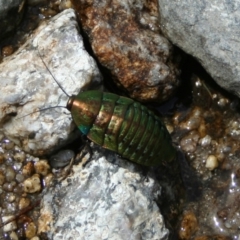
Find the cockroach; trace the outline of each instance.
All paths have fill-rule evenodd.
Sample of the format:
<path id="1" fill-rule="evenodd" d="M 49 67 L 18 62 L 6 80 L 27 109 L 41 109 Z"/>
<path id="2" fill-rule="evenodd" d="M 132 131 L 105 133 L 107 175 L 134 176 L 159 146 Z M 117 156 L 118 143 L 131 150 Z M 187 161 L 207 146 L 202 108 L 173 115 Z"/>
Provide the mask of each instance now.
<path id="1" fill-rule="evenodd" d="M 124 158 L 145 166 L 153 166 L 160 165 L 163 160 L 167 162 L 172 161 L 176 156 L 176 151 L 172 144 L 170 135 L 165 126 L 158 116 L 157 116 L 145 106 L 129 98 L 106 92 L 103 92 L 96 90 L 81 92 L 77 95 L 69 96 L 55 78 L 44 61 L 39 51 L 38 52 L 42 62 L 54 80 L 62 90 L 69 98 L 66 107 L 71 113 L 73 120 L 82 134 L 86 135 L 88 139 L 104 148 L 114 151 Z"/>
<path id="2" fill-rule="evenodd" d="M 67 103 L 67 108 L 71 113 L 73 119 L 79 130 L 90 140 L 104 148 L 114 151 L 124 158 L 128 159 L 141 165 L 150 166 L 160 165 L 162 160 L 171 161 L 175 158 L 175 150 L 172 144 L 170 136 L 166 128 L 159 118 L 144 106 L 134 100 L 114 94 L 94 90 L 92 91 L 80 92 L 78 95 L 70 97 Z"/>

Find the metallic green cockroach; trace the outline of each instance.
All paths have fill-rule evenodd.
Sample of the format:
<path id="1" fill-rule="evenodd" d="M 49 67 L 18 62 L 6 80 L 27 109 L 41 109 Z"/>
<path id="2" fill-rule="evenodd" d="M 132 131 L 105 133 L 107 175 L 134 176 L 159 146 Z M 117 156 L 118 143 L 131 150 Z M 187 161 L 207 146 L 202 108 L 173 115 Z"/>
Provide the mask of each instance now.
<path id="1" fill-rule="evenodd" d="M 139 164 L 147 166 L 155 166 L 160 165 L 162 161 L 170 162 L 176 158 L 176 151 L 172 144 L 170 136 L 165 126 L 157 116 L 143 105 L 129 98 L 120 96 L 115 94 L 98 91 L 96 90 L 81 92 L 77 95 L 69 96 L 55 78 L 42 58 L 41 54 L 39 53 L 40 58 L 52 77 L 61 89 L 69 98 L 66 108 L 70 111 L 73 119 L 80 131 L 90 140 L 104 148 L 114 151 L 124 158 L 128 159 Z"/>
<path id="2" fill-rule="evenodd" d="M 166 166 L 171 167 L 171 172 L 178 180 L 178 169 L 180 165 L 182 179 L 185 185 L 188 196 L 191 201 L 195 201 L 202 193 L 201 183 L 186 161 L 184 153 L 178 150 L 173 147 L 170 135 L 165 126 L 155 114 L 147 108 L 139 103 L 129 98 L 110 93 L 102 92 L 96 90 L 81 92 L 77 95 L 69 96 L 55 78 L 43 60 L 39 52 L 39 55 L 44 65 L 58 85 L 69 98 L 66 108 L 70 111 L 73 119 L 80 131 L 89 139 L 102 147 L 113 151 L 127 159 L 142 165 L 149 166 L 157 166 L 164 162 L 172 163 Z"/>
<path id="3" fill-rule="evenodd" d="M 139 164 L 147 166 L 153 166 L 160 165 L 163 160 L 168 161 L 172 161 L 176 156 L 176 151 L 172 145 L 171 138 L 166 128 L 159 118 L 144 106 L 137 102 L 131 99 L 114 94 L 94 90 L 92 91 L 80 92 L 78 95 L 70 97 L 67 104 L 67 108 L 70 112 L 75 123 L 81 132 L 90 140 L 104 148 L 114 151 L 124 158 L 128 159 Z"/>

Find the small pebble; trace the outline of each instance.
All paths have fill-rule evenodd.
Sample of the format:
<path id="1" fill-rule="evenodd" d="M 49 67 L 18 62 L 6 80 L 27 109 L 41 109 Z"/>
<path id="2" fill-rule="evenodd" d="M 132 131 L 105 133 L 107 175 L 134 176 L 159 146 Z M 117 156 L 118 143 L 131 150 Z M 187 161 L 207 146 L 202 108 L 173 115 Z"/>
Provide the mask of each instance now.
<path id="1" fill-rule="evenodd" d="M 26 156 L 24 152 L 19 152 L 14 155 L 14 159 L 17 161 L 22 162 L 26 159 Z"/>
<path id="2" fill-rule="evenodd" d="M 22 167 L 22 163 L 18 162 L 14 162 L 13 168 L 15 171 L 19 171 Z"/>
<path id="3" fill-rule="evenodd" d="M 225 98 L 221 98 L 220 100 L 219 98 L 218 105 L 221 107 L 225 107 L 229 102 L 229 100 Z"/>
<path id="4" fill-rule="evenodd" d="M 3 157 L 5 160 L 5 162 L 10 161 L 13 159 L 11 158 L 9 153 L 7 151 L 3 153 Z M 4 149 L 4 151 L 5 151 L 5 150 Z"/>
<path id="5" fill-rule="evenodd" d="M 191 132 L 181 139 L 180 144 L 181 147 L 184 151 L 189 152 L 194 152 L 196 148 L 199 137 L 198 133 L 195 131 L 191 131 Z"/>
<path id="6" fill-rule="evenodd" d="M 37 162 L 36 161 L 34 165 L 36 173 L 38 173 L 44 176 L 46 176 L 50 171 L 50 167 L 47 161 L 45 160 L 41 160 Z"/>
<path id="7" fill-rule="evenodd" d="M 5 56 L 9 56 L 13 53 L 14 49 L 12 45 L 7 45 L 9 46 L 4 46 L 2 49 L 2 56 L 7 57 Z"/>
<path id="8" fill-rule="evenodd" d="M 61 151 L 60 151 L 56 154 L 52 156 L 51 155 L 50 161 L 50 165 L 54 168 L 60 168 L 65 166 L 69 164 L 71 159 L 75 156 L 74 152 L 71 150 L 63 150 Z"/>
<path id="9" fill-rule="evenodd" d="M 186 121 L 180 123 L 180 127 L 183 129 L 191 130 L 198 129 L 202 120 L 201 111 L 201 109 L 197 107 L 195 107 L 190 113 L 192 114 L 190 115 L 189 115 Z"/>
<path id="10" fill-rule="evenodd" d="M 46 8 L 40 8 L 41 13 L 45 18 L 49 18 L 54 16 L 58 13 L 52 9 Z"/>
<path id="11" fill-rule="evenodd" d="M 25 234 L 28 239 L 34 237 L 36 234 L 37 229 L 36 225 L 32 222 L 28 223 L 26 223 L 25 226 Z"/>
<path id="12" fill-rule="evenodd" d="M 207 130 L 206 127 L 205 121 L 202 121 L 198 129 L 198 132 L 201 138 L 205 137 L 206 135 Z"/>
<path id="13" fill-rule="evenodd" d="M 12 231 L 9 235 L 10 239 L 13 240 L 19 240 L 19 239 L 15 231 Z"/>
<path id="14" fill-rule="evenodd" d="M 41 183 L 39 174 L 34 174 L 34 175 L 24 181 L 23 184 L 24 191 L 28 193 L 33 193 L 37 192 L 41 190 Z"/>
<path id="15" fill-rule="evenodd" d="M 24 176 L 23 175 L 18 173 L 17 175 L 16 173 L 16 178 L 15 176 L 16 181 L 20 183 L 24 181 Z"/>
<path id="16" fill-rule="evenodd" d="M 6 200 L 11 203 L 12 202 L 14 202 L 16 198 L 16 196 L 12 193 L 8 193 L 6 196 Z"/>
<path id="17" fill-rule="evenodd" d="M 14 180 L 16 175 L 14 169 L 13 168 L 9 166 L 9 168 L 8 166 L 5 173 L 6 181 L 9 182 L 10 182 Z"/>
<path id="18" fill-rule="evenodd" d="M 187 212 L 189 213 L 185 213 L 181 222 L 179 233 L 179 236 L 181 240 L 189 240 L 197 229 L 198 225 L 196 217 L 194 213 L 192 212 Z"/>
<path id="19" fill-rule="evenodd" d="M 209 146 L 211 142 L 211 138 L 212 139 L 209 135 L 206 135 L 206 136 L 202 138 L 199 140 L 199 144 L 204 147 L 207 146 Z"/>
<path id="20" fill-rule="evenodd" d="M 5 190 L 7 192 L 13 192 L 13 191 L 17 184 L 15 181 L 13 181 L 9 183 L 4 183 L 3 186 L 3 190 Z"/>
<path id="21" fill-rule="evenodd" d="M 2 145 L 4 149 L 8 150 L 13 149 L 14 145 L 14 142 L 13 142 L 9 140 L 5 139 L 3 145 Z"/>
<path id="22" fill-rule="evenodd" d="M 4 224 L 3 231 L 5 232 L 9 232 L 17 229 L 17 225 L 15 221 L 11 221 L 11 222 L 5 225 Z M 3 223 L 8 221 L 9 220 L 14 218 L 14 215 L 10 215 L 8 216 L 4 216 L 2 217 L 2 221 Z"/>
<path id="23" fill-rule="evenodd" d="M 14 187 L 13 192 L 19 195 L 22 193 L 25 194 L 23 192 L 22 185 L 18 184 Z"/>
<path id="24" fill-rule="evenodd" d="M 239 127 L 239 122 L 238 121 L 235 121 L 231 122 L 231 128 L 234 129 L 238 129 Z"/>
<path id="25" fill-rule="evenodd" d="M 53 178 L 53 175 L 54 174 L 50 173 L 48 175 L 44 177 L 43 182 L 44 187 L 45 187 L 49 186 L 52 182 Z"/>
<path id="26" fill-rule="evenodd" d="M 174 129 L 173 125 L 167 124 L 165 125 L 167 129 L 170 134 L 174 131 Z"/>
<path id="27" fill-rule="evenodd" d="M 5 209 L 7 212 L 11 212 L 12 213 L 17 211 L 17 203 L 15 202 L 9 203 L 5 202 Z"/>
<path id="28" fill-rule="evenodd" d="M 223 161 L 225 158 L 225 154 L 221 152 L 220 153 L 216 153 L 216 157 L 218 161 L 219 162 L 223 162 Z"/>
<path id="29" fill-rule="evenodd" d="M 216 157 L 217 156 L 211 155 L 209 155 L 206 161 L 206 166 L 205 164 L 206 168 L 207 168 L 211 171 L 218 167 L 218 161 Z"/>
<path id="30" fill-rule="evenodd" d="M 71 1 L 69 0 L 62 0 L 60 3 L 59 8 L 61 11 L 65 9 L 72 8 L 73 7 Z"/>
<path id="31" fill-rule="evenodd" d="M 20 210 L 25 208 L 29 206 L 30 204 L 30 200 L 31 199 L 22 197 L 19 202 L 18 206 Z"/>
<path id="32" fill-rule="evenodd" d="M 28 162 L 23 168 L 22 172 L 24 176 L 29 176 L 33 174 L 34 172 L 34 166 L 33 162 Z"/>

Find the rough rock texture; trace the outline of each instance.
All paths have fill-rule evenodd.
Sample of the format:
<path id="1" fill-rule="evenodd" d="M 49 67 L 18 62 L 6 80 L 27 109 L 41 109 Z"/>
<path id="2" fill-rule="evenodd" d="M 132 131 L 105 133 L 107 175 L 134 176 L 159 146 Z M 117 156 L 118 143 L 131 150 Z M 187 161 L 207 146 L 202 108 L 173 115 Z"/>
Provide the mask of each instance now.
<path id="1" fill-rule="evenodd" d="M 240 125 L 239 102 L 225 94 L 221 93 L 205 82 L 201 78 L 195 77 L 192 80 L 193 106 L 187 110 L 181 107 L 172 118 L 173 121 L 174 133 L 172 137 L 174 143 L 179 145 L 187 157 L 189 163 L 201 181 L 201 195 L 193 202 L 187 202 L 184 207 L 182 220 L 179 225 L 179 235 L 184 239 L 204 240 L 217 239 L 225 240 L 228 239 L 239 239 L 240 233 L 240 217 L 239 219 L 240 211 L 240 144 L 239 140 L 240 136 Z M 194 194 L 196 187 L 192 184 L 197 178 L 193 178 L 185 166 L 181 170 L 182 178 L 187 191 Z M 209 157 L 214 161 L 209 168 Z"/>
<path id="2" fill-rule="evenodd" d="M 6 36 L 5 35 L 11 31 L 18 25 L 21 20 L 24 11 L 25 1 L 26 0 L 10 0 L 6 1 L 4 0 L 0 0 L 0 39 L 1 39 Z"/>
<path id="3" fill-rule="evenodd" d="M 54 76 L 69 95 L 76 94 L 83 88 L 87 88 L 90 84 L 99 83 L 101 78 L 95 62 L 88 54 L 84 48 L 81 36 L 79 34 L 75 14 L 73 10 L 69 9 L 51 19 L 51 21 L 39 27 L 31 39 L 20 49 L 13 55 L 4 59 L 0 66 L 0 86 L 1 90 L 0 101 L 0 122 L 1 130 L 8 138 L 13 140 L 26 151 L 36 155 L 45 154 L 62 145 L 73 138 L 74 134 L 74 127 L 71 116 L 65 108 L 57 108 L 41 111 L 38 110 L 55 106 L 66 106 L 68 98 L 62 91 L 49 73 L 41 60 L 40 55 Z"/>
<path id="4" fill-rule="evenodd" d="M 5 138 L 0 138 L 0 239 L 21 239 L 23 235 L 27 238 L 24 239 L 31 239 L 34 235 L 36 238 L 37 220 L 39 215 L 39 211 L 36 207 L 38 204 L 41 197 L 40 192 L 47 186 L 51 180 L 53 175 L 50 171 L 50 167 L 45 159 L 41 159 L 31 156 L 23 151 L 11 141 Z M 20 225 L 15 216 L 21 212 L 22 213 L 21 218 L 22 223 Z M 8 224 L 3 224 L 7 220 L 12 221 Z M 34 211 L 29 211 L 30 209 L 34 209 Z"/>
<path id="5" fill-rule="evenodd" d="M 199 61 L 217 82 L 220 85 L 224 88 L 240 96 L 240 27 L 240 3 L 238 0 L 228 1 L 221 0 L 207 1 L 198 0 L 193 2 L 191 1 L 177 1 L 159 0 L 160 20 L 161 28 L 171 41 L 185 51 L 198 59 Z"/>
<path id="6" fill-rule="evenodd" d="M 79 164 L 73 168 L 73 174 L 66 179 L 51 188 L 44 194 L 44 198 L 42 204 L 41 215 L 39 219 L 39 233 L 47 233 L 49 239 L 80 239 L 93 240 L 97 239 L 128 240 L 142 239 L 149 240 L 166 240 L 168 236 L 168 230 L 164 227 L 163 219 L 154 200 L 160 193 L 160 188 L 152 177 L 143 178 L 136 166 L 127 161 L 116 158 L 114 154 L 110 154 L 107 150 L 107 159 L 102 156 L 102 148 L 99 153 L 97 148 L 93 148 L 94 152 L 94 156 L 84 168 Z"/>
<path id="7" fill-rule="evenodd" d="M 81 22 L 84 30 L 88 34 L 92 48 L 97 58 L 103 66 L 110 70 L 111 74 L 117 85 L 123 88 L 131 98 L 141 101 L 162 101 L 167 99 L 173 92 L 179 83 L 177 78 L 178 71 L 172 60 L 172 48 L 170 42 L 160 35 L 158 24 L 158 20 L 157 1 L 120 1 L 116 0 L 112 1 L 107 0 L 101 1 L 93 0 L 89 1 L 83 0 L 72 0 L 73 4 L 80 15 Z"/>

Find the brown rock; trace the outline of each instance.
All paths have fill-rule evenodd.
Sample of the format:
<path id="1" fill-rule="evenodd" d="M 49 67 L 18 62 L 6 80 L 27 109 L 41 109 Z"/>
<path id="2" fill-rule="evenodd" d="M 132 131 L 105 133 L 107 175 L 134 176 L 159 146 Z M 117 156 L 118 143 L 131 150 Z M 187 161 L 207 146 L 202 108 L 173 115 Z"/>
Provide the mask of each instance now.
<path id="1" fill-rule="evenodd" d="M 2 49 L 2 56 L 7 57 L 5 56 L 9 56 L 13 53 L 14 49 L 12 45 L 6 45 L 8 46 L 4 46 Z"/>
<path id="2" fill-rule="evenodd" d="M 29 239 L 35 236 L 36 234 L 37 229 L 36 225 L 32 222 L 28 223 L 25 225 L 25 233 L 27 238 Z"/>
<path id="3" fill-rule="evenodd" d="M 183 240 L 187 240 L 191 238 L 194 233 L 197 230 L 198 226 L 197 220 L 195 214 L 192 212 L 188 212 L 186 213 L 185 213 L 181 222 L 180 228 L 179 231 L 179 238 Z"/>
<path id="4" fill-rule="evenodd" d="M 158 19 L 157 2 L 155 0 L 143 2 L 138 1 L 138 4 L 131 4 L 126 1 L 120 1 L 116 0 L 112 1 L 76 0 L 71 0 L 80 16 L 81 21 L 84 31 L 88 34 L 91 44 L 93 50 L 100 63 L 109 70 L 116 84 L 126 90 L 129 96 L 140 101 L 164 101 L 173 93 L 178 84 L 178 78 L 177 80 L 178 71 L 172 60 L 172 46 L 166 39 L 159 34 L 160 31 L 157 23 Z"/>
<path id="5" fill-rule="evenodd" d="M 46 176 L 50 171 L 50 167 L 47 161 L 45 160 L 41 160 L 37 162 L 34 164 L 34 165 L 36 173 L 40 174 L 44 176 Z"/>
<path id="6" fill-rule="evenodd" d="M 24 176 L 29 176 L 33 174 L 34 172 L 34 166 L 33 162 L 29 162 L 25 165 L 24 166 L 22 172 Z"/>
<path id="7" fill-rule="evenodd" d="M 24 198 L 23 196 L 20 200 L 18 205 L 20 210 L 25 208 L 29 206 L 30 204 L 31 203 L 29 198 Z"/>

